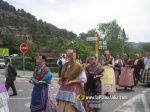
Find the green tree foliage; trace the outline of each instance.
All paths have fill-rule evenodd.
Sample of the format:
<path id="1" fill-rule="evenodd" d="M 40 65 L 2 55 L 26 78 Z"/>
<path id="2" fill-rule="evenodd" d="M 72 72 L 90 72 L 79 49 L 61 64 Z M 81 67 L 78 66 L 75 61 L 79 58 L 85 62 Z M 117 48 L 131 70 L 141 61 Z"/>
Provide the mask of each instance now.
<path id="1" fill-rule="evenodd" d="M 28 43 L 28 50 L 26 54 L 27 55 L 33 59 L 31 60 L 35 60 L 35 57 L 38 55 L 34 52 L 37 51 L 38 47 L 36 44 L 32 43 Z"/>
<path id="2" fill-rule="evenodd" d="M 144 52 L 150 52 L 150 42 L 146 42 L 148 43 L 142 43 L 140 44 L 141 48 L 142 55 Z"/>
<path id="3" fill-rule="evenodd" d="M 21 43 L 26 42 L 18 38 L 8 34 L 6 35 L 0 35 L 0 39 L 1 39 L 3 43 L 2 47 L 7 48 L 9 48 L 9 52 L 10 54 L 17 53 L 17 55 L 20 51 L 19 50 L 19 45 L 20 47 Z"/>
<path id="4" fill-rule="evenodd" d="M 65 29 L 60 29 L 55 26 L 51 24 L 41 20 L 42 19 L 38 20 L 37 21 L 36 17 L 31 14 L 26 12 L 25 10 L 21 9 L 16 10 L 15 7 L 12 6 L 6 2 L 5 2 L 2 0 L 0 0 L 0 9 L 2 12 L 0 15 L 0 27 L 4 27 L 11 26 L 15 27 L 16 29 L 25 28 L 27 29 L 27 34 L 32 35 L 32 40 L 34 45 L 39 47 L 38 48 L 37 50 L 43 50 L 46 52 L 55 52 L 59 51 L 57 49 L 64 44 L 64 41 L 68 40 L 72 40 L 77 38 L 77 36 L 75 33 L 68 31 Z M 14 42 L 16 41 L 11 41 Z M 15 52 L 17 52 L 16 50 Z"/>
<path id="5" fill-rule="evenodd" d="M 105 39 L 113 39 L 118 38 L 119 34 L 121 30 L 121 27 L 118 25 L 116 20 L 114 20 L 108 23 L 99 23 L 98 26 L 98 30 L 102 32 L 102 34 L 106 35 L 105 36 Z"/>
<path id="6" fill-rule="evenodd" d="M 121 36 L 122 30 L 120 26 L 118 25 L 116 20 L 114 20 L 108 23 L 99 23 L 98 25 L 98 29 L 101 33 L 100 35 L 100 39 L 98 40 L 103 41 L 107 41 L 107 49 L 103 50 L 99 50 L 99 58 L 103 53 L 104 55 L 104 51 L 108 49 L 109 50 L 111 51 L 111 55 L 114 56 L 118 55 L 122 58 L 123 57 L 122 50 L 122 45 L 123 41 Z M 95 35 L 96 29 L 91 29 L 93 30 L 90 30 L 86 33 L 81 33 L 80 36 L 81 39 L 84 40 L 84 43 L 89 46 L 90 46 L 93 51 L 95 52 L 95 43 L 96 42 L 92 41 L 87 42 L 86 40 L 86 37 L 94 37 Z M 124 48 L 124 52 L 130 54 L 131 58 L 134 58 L 134 54 L 138 52 L 139 51 L 128 44 L 126 44 Z M 128 39 L 129 38 L 125 38 L 126 42 Z"/>
<path id="7" fill-rule="evenodd" d="M 60 49 L 60 51 L 63 51 L 60 53 L 65 53 L 67 49 L 72 48 L 76 50 L 77 56 L 80 56 L 83 62 L 84 61 L 85 61 L 88 56 L 93 53 L 91 50 L 90 46 L 85 45 L 83 40 L 79 39 L 75 39 L 77 40 L 74 40 L 66 42 L 67 43 L 63 45 Z"/>

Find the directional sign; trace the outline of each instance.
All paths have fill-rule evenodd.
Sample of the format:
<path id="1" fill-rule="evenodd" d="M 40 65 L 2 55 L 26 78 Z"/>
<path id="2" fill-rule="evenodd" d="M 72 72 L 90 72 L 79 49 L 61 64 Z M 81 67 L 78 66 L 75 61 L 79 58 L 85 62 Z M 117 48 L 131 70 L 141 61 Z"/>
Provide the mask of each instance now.
<path id="1" fill-rule="evenodd" d="M 107 49 L 107 46 L 99 46 L 99 49 Z"/>
<path id="2" fill-rule="evenodd" d="M 9 55 L 9 49 L 7 48 L 0 48 L 0 55 Z"/>
<path id="3" fill-rule="evenodd" d="M 99 46 L 99 49 L 103 49 L 103 46 Z"/>
<path id="4" fill-rule="evenodd" d="M 102 42 L 104 41 L 99 41 L 99 45 L 100 47 L 103 43 Z"/>
<path id="5" fill-rule="evenodd" d="M 107 41 L 103 41 L 103 45 L 107 45 Z"/>
<path id="6" fill-rule="evenodd" d="M 99 39 L 96 37 L 87 37 L 86 40 L 89 41 L 95 41 Z"/>
<path id="7" fill-rule="evenodd" d="M 103 49 L 107 49 L 107 48 L 106 44 L 104 47 L 103 45 Z"/>

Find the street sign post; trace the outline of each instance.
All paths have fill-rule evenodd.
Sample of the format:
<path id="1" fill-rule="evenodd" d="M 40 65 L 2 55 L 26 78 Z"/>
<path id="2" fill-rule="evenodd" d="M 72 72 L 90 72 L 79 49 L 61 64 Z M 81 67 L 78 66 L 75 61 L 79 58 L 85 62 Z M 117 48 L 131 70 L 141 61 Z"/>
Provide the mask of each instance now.
<path id="1" fill-rule="evenodd" d="M 87 37 L 86 40 L 89 41 L 95 41 L 99 39 L 96 37 Z"/>
<path id="2" fill-rule="evenodd" d="M 97 61 L 98 59 L 98 43 L 99 35 L 96 35 L 96 37 L 87 37 L 86 40 L 89 41 L 95 41 L 95 46 Z"/>
<path id="3" fill-rule="evenodd" d="M 20 49 L 23 54 L 23 75 L 25 75 L 25 54 L 28 50 L 28 47 L 26 43 L 22 43 L 20 46 Z"/>

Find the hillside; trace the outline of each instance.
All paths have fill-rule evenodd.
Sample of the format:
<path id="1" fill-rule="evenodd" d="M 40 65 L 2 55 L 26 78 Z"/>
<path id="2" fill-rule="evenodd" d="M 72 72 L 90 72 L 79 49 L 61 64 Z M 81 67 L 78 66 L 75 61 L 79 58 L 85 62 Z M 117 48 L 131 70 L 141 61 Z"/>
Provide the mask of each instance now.
<path id="1" fill-rule="evenodd" d="M 129 44 L 133 47 L 136 48 L 140 47 L 140 43 L 130 42 L 127 43 Z"/>
<path id="2" fill-rule="evenodd" d="M 28 42 L 33 44 L 33 46 L 36 46 L 34 50 L 42 50 L 46 52 L 57 52 L 57 48 L 60 46 L 67 40 L 75 39 L 77 36 L 75 33 L 67 31 L 66 29 L 60 29 L 50 23 L 48 23 L 40 19 L 41 20 L 37 20 L 36 17 L 29 13 L 21 9 L 16 10 L 16 8 L 8 3 L 3 1 L 4 0 L 0 0 L 0 38 L 2 39 L 2 43 L 5 44 L 5 47 L 8 47 L 11 49 L 12 46 L 7 46 L 8 42 L 7 43 L 7 44 L 5 43 L 6 41 L 4 36 L 7 35 L 8 37 L 15 38 L 22 40 L 17 43 L 17 46 L 21 42 L 23 41 Z M 13 50 L 9 51 L 12 53 L 16 52 L 18 51 Z M 2 44 L 1 46 L 3 47 Z M 36 47 L 39 46 L 41 47 Z"/>

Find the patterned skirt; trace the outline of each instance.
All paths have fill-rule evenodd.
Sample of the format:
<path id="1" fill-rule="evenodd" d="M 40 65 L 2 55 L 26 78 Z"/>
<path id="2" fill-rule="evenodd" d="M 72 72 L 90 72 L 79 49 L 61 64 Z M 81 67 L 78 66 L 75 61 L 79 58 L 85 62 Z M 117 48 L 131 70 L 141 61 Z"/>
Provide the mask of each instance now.
<path id="1" fill-rule="evenodd" d="M 4 85 L 0 84 L 0 112 L 9 112 L 8 104 L 9 98 L 9 97 Z"/>
<path id="2" fill-rule="evenodd" d="M 63 82 L 60 88 L 56 97 L 58 104 L 57 112 L 90 112 L 90 110 L 88 102 L 85 98 L 85 94 L 84 89 L 81 85 L 81 84 L 76 83 L 67 85 L 66 86 L 65 82 Z M 81 96 L 83 97 L 80 97 Z"/>
<path id="3" fill-rule="evenodd" d="M 91 98 L 91 97 L 94 99 L 87 99 L 89 103 L 90 108 L 101 108 L 102 106 L 102 104 L 103 100 L 99 98 L 100 96 L 104 95 L 103 89 L 103 85 L 101 79 L 99 78 L 93 79 L 93 77 L 89 77 L 89 79 L 87 81 L 85 89 L 86 95 L 86 96 Z M 96 97 L 97 95 L 97 99 Z"/>
<path id="4" fill-rule="evenodd" d="M 47 103 L 46 112 L 56 112 L 57 110 L 57 103 L 52 91 L 50 87 L 48 90 L 48 99 Z"/>
<path id="5" fill-rule="evenodd" d="M 31 112 L 39 112 L 47 110 L 46 109 L 48 98 L 48 85 L 46 84 L 36 84 L 35 82 L 34 87 L 32 92 L 31 105 L 30 106 Z"/>
<path id="6" fill-rule="evenodd" d="M 142 71 L 140 75 L 140 79 L 139 79 L 141 83 L 146 83 L 150 84 L 150 68 L 148 69 L 146 71 L 146 69 Z"/>
<path id="7" fill-rule="evenodd" d="M 131 87 L 135 86 L 135 82 L 134 75 L 132 69 L 133 68 L 127 67 L 123 67 L 122 72 L 121 70 L 121 74 L 119 80 L 119 86 L 126 87 Z"/>
<path id="8" fill-rule="evenodd" d="M 117 70 L 115 70 L 115 80 L 117 86 L 119 83 L 119 71 Z"/>

